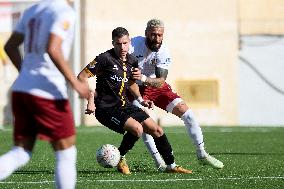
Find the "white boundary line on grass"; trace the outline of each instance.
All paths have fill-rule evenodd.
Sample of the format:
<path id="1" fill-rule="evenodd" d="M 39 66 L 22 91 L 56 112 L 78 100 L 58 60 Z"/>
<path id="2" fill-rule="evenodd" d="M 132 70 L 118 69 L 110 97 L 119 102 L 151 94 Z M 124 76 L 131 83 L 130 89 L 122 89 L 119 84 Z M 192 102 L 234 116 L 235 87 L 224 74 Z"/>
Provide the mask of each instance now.
<path id="1" fill-rule="evenodd" d="M 143 180 L 139 179 L 134 179 L 130 180 L 124 179 L 113 180 L 109 179 L 105 180 L 91 180 L 77 181 L 77 183 L 90 182 L 168 182 L 187 181 L 198 181 L 209 180 L 211 179 L 195 178 L 189 178 L 187 179 L 164 179 L 166 180 L 160 179 L 147 179 Z M 268 177 L 263 177 L 257 176 L 259 177 L 244 177 L 246 178 L 238 177 L 233 177 L 215 178 L 218 180 L 254 180 L 261 179 L 259 180 L 266 179 L 284 179 L 284 176 Z M 11 181 L 6 182 L 4 181 L 0 181 L 0 184 L 38 184 L 49 183 L 53 183 L 56 181 L 39 181 L 35 182 L 23 181 L 24 182 L 18 181 L 17 182 Z M 213 178 L 212 178 L 213 180 L 215 179 Z"/>

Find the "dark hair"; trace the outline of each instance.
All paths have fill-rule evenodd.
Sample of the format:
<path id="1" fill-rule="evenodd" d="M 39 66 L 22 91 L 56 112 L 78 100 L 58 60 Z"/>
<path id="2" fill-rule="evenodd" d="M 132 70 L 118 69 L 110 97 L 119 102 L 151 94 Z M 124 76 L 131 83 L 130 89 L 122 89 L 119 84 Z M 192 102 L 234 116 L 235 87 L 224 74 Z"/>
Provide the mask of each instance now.
<path id="1" fill-rule="evenodd" d="M 112 40 L 116 39 L 114 38 L 119 38 L 126 35 L 129 36 L 129 32 L 124 28 L 122 27 L 119 27 L 115 28 L 112 32 Z"/>

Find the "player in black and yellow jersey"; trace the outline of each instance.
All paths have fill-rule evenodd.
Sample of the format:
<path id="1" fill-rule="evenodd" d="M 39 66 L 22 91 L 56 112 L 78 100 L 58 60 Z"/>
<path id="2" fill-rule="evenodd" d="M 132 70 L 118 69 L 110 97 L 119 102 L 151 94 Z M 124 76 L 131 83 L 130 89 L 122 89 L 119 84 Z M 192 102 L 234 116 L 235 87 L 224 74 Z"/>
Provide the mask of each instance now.
<path id="1" fill-rule="evenodd" d="M 163 129 L 158 125 L 141 109 L 131 104 L 127 99 L 126 92 L 128 89 L 134 95 L 143 106 L 148 107 L 152 106 L 151 101 L 144 101 L 141 97 L 138 86 L 132 76 L 132 69 L 138 69 L 138 60 L 133 56 L 128 53 L 130 42 L 129 33 L 125 28 L 119 27 L 112 31 L 112 43 L 114 47 L 98 56 L 81 71 L 78 77 L 81 81 L 87 82 L 87 78 L 96 76 L 96 90 L 93 95 L 94 99 L 89 100 L 89 106 L 93 106 L 89 113 L 95 110 L 95 115 L 98 121 L 102 124 L 114 131 L 123 134 L 127 131 L 123 138 L 121 145 L 119 149 L 122 157 L 117 167 L 119 172 L 126 174 L 131 174 L 125 159 L 125 154 L 132 148 L 143 132 L 150 134 L 154 138 L 158 150 L 164 159 L 167 166 L 167 171 L 174 173 L 191 173 L 191 171 L 183 168 L 175 164 L 171 146 L 168 141 L 166 136 L 163 132 Z M 94 100 L 96 104 L 92 104 Z"/>

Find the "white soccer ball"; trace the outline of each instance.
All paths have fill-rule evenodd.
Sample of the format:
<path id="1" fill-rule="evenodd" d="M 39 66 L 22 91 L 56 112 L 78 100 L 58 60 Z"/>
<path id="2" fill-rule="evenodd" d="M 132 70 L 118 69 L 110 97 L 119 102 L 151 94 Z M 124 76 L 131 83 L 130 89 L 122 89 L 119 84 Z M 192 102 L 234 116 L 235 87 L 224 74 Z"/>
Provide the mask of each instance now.
<path id="1" fill-rule="evenodd" d="M 102 167 L 109 168 L 116 167 L 119 162 L 119 161 L 121 157 L 120 153 L 118 149 L 118 148 L 113 145 L 109 144 L 103 144 L 96 152 L 96 157 L 97 161 Z"/>

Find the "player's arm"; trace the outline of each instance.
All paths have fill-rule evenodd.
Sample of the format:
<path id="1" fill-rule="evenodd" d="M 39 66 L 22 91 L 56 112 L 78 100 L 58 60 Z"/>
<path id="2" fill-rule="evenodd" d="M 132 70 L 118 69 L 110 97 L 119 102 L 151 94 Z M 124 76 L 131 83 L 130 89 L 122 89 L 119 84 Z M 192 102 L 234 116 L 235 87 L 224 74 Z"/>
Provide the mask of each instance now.
<path id="1" fill-rule="evenodd" d="M 137 68 L 133 69 L 133 73 L 132 71 L 133 77 L 135 79 L 140 80 L 140 81 L 148 86 L 159 88 L 160 87 L 164 84 L 168 74 L 168 70 L 167 69 L 159 68 L 161 67 L 156 67 L 155 70 L 156 78 L 145 77 L 147 76 L 144 75 L 140 73 L 142 72 Z"/>
<path id="2" fill-rule="evenodd" d="M 152 108 L 153 106 L 153 102 L 148 100 L 145 101 L 142 97 L 139 90 L 139 86 L 136 84 L 135 80 L 128 80 L 130 81 L 129 84 L 129 89 L 132 94 L 136 99 L 139 103 L 145 107 Z"/>
<path id="3" fill-rule="evenodd" d="M 62 39 L 62 38 L 55 34 L 51 33 L 50 34 L 50 35 L 48 43 L 47 52 L 54 63 L 58 69 L 64 76 L 66 79 L 79 94 L 80 97 L 87 98 L 89 97 L 89 93 L 88 86 L 77 79 L 69 66 L 67 61 L 65 59 L 61 48 L 63 40 Z"/>
<path id="4" fill-rule="evenodd" d="M 22 56 L 19 49 L 19 46 L 23 43 L 24 39 L 24 35 L 21 33 L 17 32 L 13 32 L 11 36 L 6 43 L 4 47 L 5 50 L 8 56 L 11 60 L 14 65 L 17 68 L 18 72 L 21 68 Z"/>
<path id="5" fill-rule="evenodd" d="M 89 87 L 90 91 L 89 98 L 87 100 L 87 107 L 85 111 L 85 114 L 94 114 L 95 109 L 95 105 L 94 100 L 97 95 L 95 89 L 94 89 L 89 85 L 88 80 L 90 77 L 94 77 L 95 76 L 89 69 L 89 65 L 87 65 L 78 75 L 77 77 L 81 82 L 86 83 Z"/>

